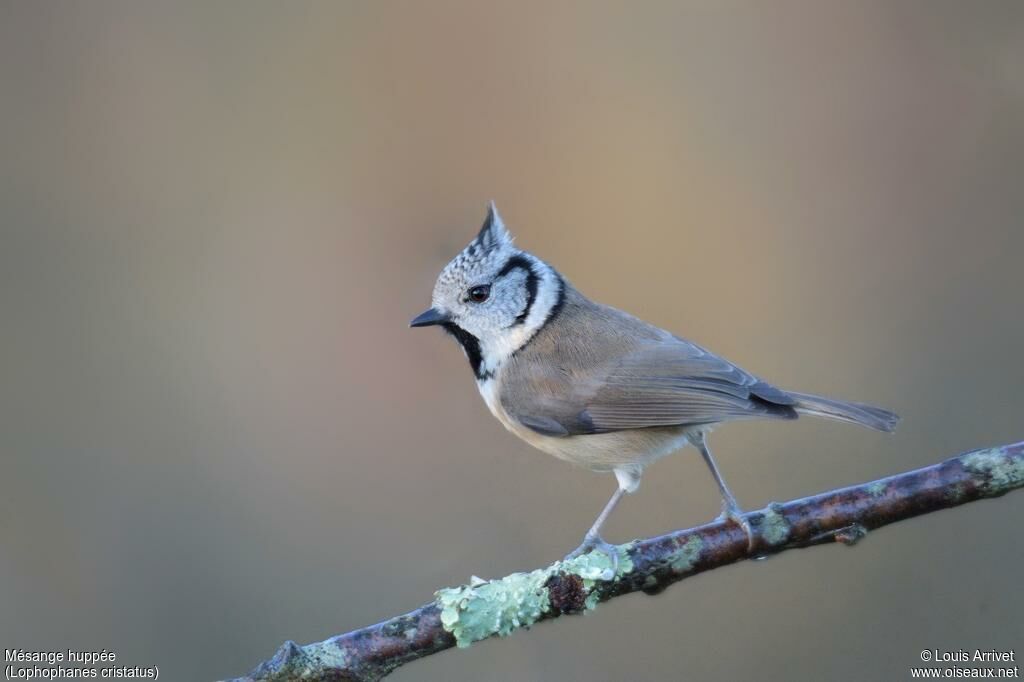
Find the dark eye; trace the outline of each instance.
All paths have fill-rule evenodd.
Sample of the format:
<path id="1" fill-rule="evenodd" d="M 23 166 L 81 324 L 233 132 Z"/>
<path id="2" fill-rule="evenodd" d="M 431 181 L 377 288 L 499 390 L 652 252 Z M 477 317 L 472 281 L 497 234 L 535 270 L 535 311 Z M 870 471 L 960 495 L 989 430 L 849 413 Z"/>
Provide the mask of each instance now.
<path id="1" fill-rule="evenodd" d="M 471 288 L 468 292 L 468 300 L 474 303 L 484 303 L 489 297 L 491 288 L 490 285 L 482 285 Z"/>

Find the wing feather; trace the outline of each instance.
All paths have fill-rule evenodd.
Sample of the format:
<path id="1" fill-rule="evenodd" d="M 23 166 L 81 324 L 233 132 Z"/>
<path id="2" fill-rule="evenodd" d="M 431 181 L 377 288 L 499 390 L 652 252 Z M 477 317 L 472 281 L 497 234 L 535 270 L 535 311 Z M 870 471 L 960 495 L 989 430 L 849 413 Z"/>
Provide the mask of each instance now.
<path id="1" fill-rule="evenodd" d="M 521 421 L 527 426 L 546 435 L 582 435 L 652 427 L 700 425 L 740 419 L 763 418 L 796 419 L 793 397 L 692 343 L 677 339 L 644 345 L 621 359 L 598 381 L 590 382 L 594 390 L 588 394 L 570 393 L 576 400 L 549 412 L 547 416 L 524 415 Z M 552 427 L 552 422 L 558 423 L 564 433 Z"/>
<path id="2" fill-rule="evenodd" d="M 796 399 L 703 348 L 614 309 L 591 303 L 570 288 L 558 335 L 545 327 L 524 351 L 516 355 L 503 383 L 502 404 L 511 416 L 538 433 L 551 436 L 568 436 L 657 427 L 699 425 L 749 418 L 796 419 Z"/>
<path id="3" fill-rule="evenodd" d="M 670 343 L 662 343 L 641 348 L 625 357 L 605 378 L 600 388 L 588 401 L 581 415 L 581 421 L 590 427 L 584 432 L 593 433 L 660 426 L 697 425 L 746 418 L 796 418 L 796 413 L 791 406 L 794 401 L 786 394 L 694 344 L 677 339 Z"/>

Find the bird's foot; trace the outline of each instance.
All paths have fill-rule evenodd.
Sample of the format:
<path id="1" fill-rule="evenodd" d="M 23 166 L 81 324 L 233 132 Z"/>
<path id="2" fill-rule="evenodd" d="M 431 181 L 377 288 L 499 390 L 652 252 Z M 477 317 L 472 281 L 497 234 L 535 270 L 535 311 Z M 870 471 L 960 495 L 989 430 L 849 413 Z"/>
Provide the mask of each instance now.
<path id="1" fill-rule="evenodd" d="M 571 560 L 594 551 L 602 552 L 609 560 L 611 564 L 610 568 L 605 570 L 601 576 L 603 580 L 611 580 L 617 574 L 619 563 L 619 552 L 617 546 L 605 541 L 598 535 L 592 535 L 588 533 L 585 537 L 583 543 L 564 558 L 565 561 Z"/>
<path id="2" fill-rule="evenodd" d="M 715 521 L 730 521 L 738 525 L 743 529 L 747 536 L 747 547 L 748 551 L 752 551 L 755 544 L 755 537 L 753 529 L 749 521 L 745 518 L 744 513 L 736 503 L 723 500 L 722 507 L 722 511 Z"/>

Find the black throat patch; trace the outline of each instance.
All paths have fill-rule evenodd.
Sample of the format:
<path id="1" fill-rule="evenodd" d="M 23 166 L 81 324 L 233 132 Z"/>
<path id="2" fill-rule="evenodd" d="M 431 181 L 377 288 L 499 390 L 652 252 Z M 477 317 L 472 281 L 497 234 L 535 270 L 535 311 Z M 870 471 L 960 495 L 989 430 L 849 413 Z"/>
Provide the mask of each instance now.
<path id="1" fill-rule="evenodd" d="M 478 380 L 485 380 L 493 377 L 493 373 L 482 371 L 482 354 L 479 339 L 475 336 L 453 322 L 447 322 L 442 325 L 445 330 L 457 340 L 462 347 L 469 361 L 474 374 Z"/>

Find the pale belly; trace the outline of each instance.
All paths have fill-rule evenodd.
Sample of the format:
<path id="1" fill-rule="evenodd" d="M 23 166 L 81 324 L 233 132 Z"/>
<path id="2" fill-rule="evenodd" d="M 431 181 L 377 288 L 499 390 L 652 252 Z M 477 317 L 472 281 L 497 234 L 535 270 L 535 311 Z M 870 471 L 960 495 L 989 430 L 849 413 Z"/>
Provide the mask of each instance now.
<path id="1" fill-rule="evenodd" d="M 689 435 L 695 429 L 684 427 L 650 428 L 609 433 L 559 437 L 546 436 L 529 429 L 510 417 L 502 407 L 498 395 L 498 382 L 493 379 L 477 384 L 485 402 L 492 413 L 509 431 L 538 449 L 565 461 L 596 471 L 609 471 L 625 469 L 635 470 L 637 475 L 649 464 L 689 444 Z"/>

